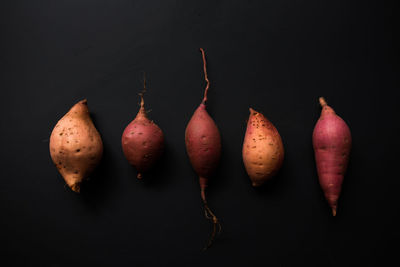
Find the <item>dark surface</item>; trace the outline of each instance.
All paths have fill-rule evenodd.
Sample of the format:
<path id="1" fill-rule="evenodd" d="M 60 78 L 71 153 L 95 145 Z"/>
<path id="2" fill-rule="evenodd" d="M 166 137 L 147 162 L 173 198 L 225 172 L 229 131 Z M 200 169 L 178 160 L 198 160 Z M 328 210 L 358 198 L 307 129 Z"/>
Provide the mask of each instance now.
<path id="1" fill-rule="evenodd" d="M 1 242 L 0 261 L 2 266 L 254 266 L 381 266 L 390 262 L 396 266 L 400 238 L 399 221 L 399 91 L 399 29 L 394 27 L 398 10 L 391 2 L 379 1 L 224 1 L 26 1 L 0 1 L 0 63 L 1 113 L 0 238 Z M 74 103 L 87 97 L 92 115 L 104 141 L 104 157 L 101 165 L 78 195 L 68 189 L 49 158 L 48 141 L 52 128 Z M 206 252 L 201 252 L 211 228 L 203 215 L 197 179 L 187 159 L 184 143 L 185 126 L 202 99 L 204 86 L 200 48 L 206 49 L 210 82 L 208 109 L 220 129 L 223 141 L 223 154 L 219 170 L 209 188 L 208 196 L 211 207 L 221 219 L 223 231 L 214 246 Z M 311 140 L 312 131 L 320 112 L 318 96 L 325 96 L 328 102 L 352 129 L 353 148 L 336 218 L 332 217 L 317 180 Z M 243 167 L 241 149 L 249 106 L 264 113 L 276 126 L 283 138 L 286 152 L 284 166 L 276 179 L 260 189 L 253 189 Z M 145 98 L 150 114 L 166 135 L 166 152 L 156 170 L 140 182 L 123 156 L 120 144 L 121 132 L 137 113 L 143 70 L 148 74 L 148 91 Z"/>

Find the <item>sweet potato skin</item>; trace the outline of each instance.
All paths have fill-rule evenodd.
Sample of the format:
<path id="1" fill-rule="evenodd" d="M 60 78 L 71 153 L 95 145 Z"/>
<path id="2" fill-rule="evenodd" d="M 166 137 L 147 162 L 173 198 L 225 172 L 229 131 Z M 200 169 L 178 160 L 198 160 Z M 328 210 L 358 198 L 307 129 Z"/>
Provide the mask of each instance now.
<path id="1" fill-rule="evenodd" d="M 348 164 L 352 141 L 351 133 L 349 128 L 342 118 L 337 115 L 333 109 L 326 104 L 325 100 L 320 100 L 323 107 L 322 110 L 321 115 L 315 126 L 313 133 L 313 146 L 315 154 L 316 165 L 320 184 L 325 196 L 334 216 L 336 215 L 338 201 L 341 191 L 342 184 Z"/>
<path id="2" fill-rule="evenodd" d="M 252 182 L 252 185 L 256 187 L 261 185 L 266 181 L 273 177 L 279 170 L 283 164 L 284 154 L 284 149 L 281 137 L 274 125 L 262 114 L 250 108 L 250 113 L 243 145 L 242 154 L 244 164 L 247 172 Z"/>
<path id="3" fill-rule="evenodd" d="M 143 173 L 149 170 L 162 155 L 164 148 L 164 136 L 162 130 L 154 122 L 149 120 L 146 116 L 144 109 L 138 112 L 138 114 L 134 120 L 126 127 L 122 135 L 122 147 L 124 155 L 131 165 L 135 167 L 138 172 L 138 179 L 142 178 Z"/>
<path id="4" fill-rule="evenodd" d="M 185 135 L 185 140 L 187 152 L 191 163 L 195 171 L 200 176 L 200 184 L 202 180 L 210 178 L 217 166 L 219 162 L 221 154 L 221 137 L 217 126 L 206 110 L 206 106 L 202 103 L 196 110 L 193 115 L 186 128 Z"/>
<path id="5" fill-rule="evenodd" d="M 51 133 L 49 146 L 50 150 L 50 154 L 53 161 L 58 170 L 63 177 L 70 188 L 75 192 L 79 192 L 81 182 L 93 171 L 100 161 L 103 153 L 103 145 L 100 134 L 95 127 L 90 117 L 86 99 L 82 100 L 73 106 L 58 122 Z"/>

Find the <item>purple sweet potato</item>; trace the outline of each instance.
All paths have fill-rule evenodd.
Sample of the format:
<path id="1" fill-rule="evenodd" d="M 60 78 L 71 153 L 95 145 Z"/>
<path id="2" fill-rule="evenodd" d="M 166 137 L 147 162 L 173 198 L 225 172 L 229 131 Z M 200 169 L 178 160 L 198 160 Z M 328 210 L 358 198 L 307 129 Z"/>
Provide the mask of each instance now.
<path id="1" fill-rule="evenodd" d="M 350 129 L 341 117 L 339 117 L 331 107 L 327 105 L 325 99 L 321 97 L 319 101 L 322 107 L 321 115 L 313 131 L 313 144 L 318 175 L 320 184 L 325 195 L 325 197 L 332 210 L 333 216 L 336 216 L 338 201 L 341 191 L 342 184 L 347 167 L 348 164 L 352 141 Z"/>

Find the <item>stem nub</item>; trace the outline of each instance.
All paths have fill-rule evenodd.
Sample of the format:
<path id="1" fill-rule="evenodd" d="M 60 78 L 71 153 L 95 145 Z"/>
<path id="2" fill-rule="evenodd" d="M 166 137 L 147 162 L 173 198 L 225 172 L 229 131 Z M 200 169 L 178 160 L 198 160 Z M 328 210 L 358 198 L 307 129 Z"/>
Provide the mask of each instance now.
<path id="1" fill-rule="evenodd" d="M 320 97 L 319 100 L 321 106 L 323 107 L 327 106 L 327 103 L 325 99 L 323 98 L 325 97 Z"/>
<path id="2" fill-rule="evenodd" d="M 143 72 L 143 88 L 142 92 L 139 93 L 140 99 L 141 97 L 140 108 L 140 112 L 145 113 L 146 113 L 144 107 L 144 95 L 146 91 L 146 74 L 147 73 Z"/>
<path id="3" fill-rule="evenodd" d="M 336 207 L 332 207 L 332 212 L 333 216 L 336 216 L 337 211 Z"/>
<path id="4" fill-rule="evenodd" d="M 203 48 L 200 48 L 201 54 L 202 52 L 203 66 L 204 73 L 206 84 L 207 82 L 206 87 L 204 93 L 204 97 L 202 101 L 203 104 L 205 104 L 207 100 L 207 95 L 210 84 L 209 80 L 208 80 L 206 64 L 205 52 Z"/>
<path id="5" fill-rule="evenodd" d="M 75 183 L 70 186 L 71 190 L 77 193 L 81 193 L 80 192 L 81 185 L 80 182 L 76 182 L 78 183 Z"/>

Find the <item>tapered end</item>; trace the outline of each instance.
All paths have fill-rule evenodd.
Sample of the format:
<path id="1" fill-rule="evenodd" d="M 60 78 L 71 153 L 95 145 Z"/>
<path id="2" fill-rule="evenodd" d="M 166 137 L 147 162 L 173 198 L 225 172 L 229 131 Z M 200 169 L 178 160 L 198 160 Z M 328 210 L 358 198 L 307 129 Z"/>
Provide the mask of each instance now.
<path id="1" fill-rule="evenodd" d="M 329 106 L 326 101 L 323 97 L 320 97 L 319 100 L 319 102 L 322 108 L 321 115 L 322 116 L 330 114 L 336 114 L 332 107 Z"/>
<path id="2" fill-rule="evenodd" d="M 259 113 L 250 107 L 249 110 L 250 111 L 250 115 L 255 115 Z"/>
<path id="3" fill-rule="evenodd" d="M 142 97 L 140 105 L 140 108 L 135 118 L 136 119 L 141 119 L 146 118 L 147 120 L 147 113 L 145 109 L 144 104 L 143 97 L 141 96 Z"/>
<path id="4" fill-rule="evenodd" d="M 208 179 L 203 177 L 199 177 L 199 181 L 201 192 L 201 197 L 204 203 L 207 203 L 205 193 L 205 191 L 206 187 L 207 189 Z"/>
<path id="5" fill-rule="evenodd" d="M 74 184 L 73 184 L 70 186 L 71 190 L 77 193 L 80 193 L 80 183 L 76 183 Z"/>
<path id="6" fill-rule="evenodd" d="M 333 216 L 336 216 L 337 210 L 336 212 L 336 207 L 334 207 L 333 206 L 332 211 Z"/>
<path id="7" fill-rule="evenodd" d="M 71 108 L 66 115 L 68 114 L 69 116 L 76 117 L 80 117 L 84 115 L 88 115 L 89 113 L 87 101 L 87 99 L 83 99 L 78 102 L 73 106 Z"/>
<path id="8" fill-rule="evenodd" d="M 327 103 L 325 99 L 323 98 L 325 97 L 320 97 L 319 100 L 320 105 L 323 107 L 327 105 Z"/>

